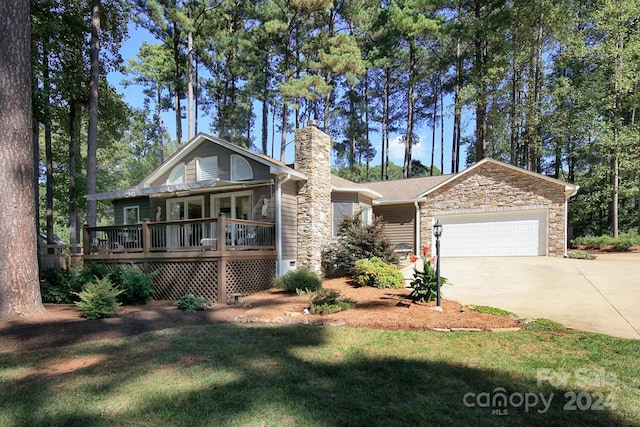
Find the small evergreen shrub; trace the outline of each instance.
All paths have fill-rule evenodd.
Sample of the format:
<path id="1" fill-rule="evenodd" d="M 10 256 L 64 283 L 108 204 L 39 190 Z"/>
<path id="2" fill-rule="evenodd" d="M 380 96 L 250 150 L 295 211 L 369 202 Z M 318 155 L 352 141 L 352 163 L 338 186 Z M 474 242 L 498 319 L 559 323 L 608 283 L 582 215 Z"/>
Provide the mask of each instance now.
<path id="1" fill-rule="evenodd" d="M 96 278 L 94 282 L 90 282 L 86 284 L 81 292 L 73 292 L 81 299 L 75 303 L 88 319 L 99 319 L 114 316 L 120 303 L 117 300 L 117 296 L 122 292 L 114 288 L 109 278 L 106 277 L 101 279 Z"/>
<path id="2" fill-rule="evenodd" d="M 403 286 L 404 278 L 397 265 L 386 263 L 378 258 L 374 257 L 367 260 L 360 260 L 356 262 L 353 272 L 353 278 L 356 286 L 367 286 L 376 287 L 381 289 L 388 288 L 399 288 Z"/>
<path id="3" fill-rule="evenodd" d="M 356 303 L 352 300 L 347 298 L 341 299 L 339 297 L 341 292 L 331 289 L 319 289 L 311 299 L 310 308 L 310 313 L 315 314 L 329 314 L 349 309 L 355 307 Z"/>
<path id="4" fill-rule="evenodd" d="M 371 225 L 363 225 L 360 215 L 344 216 L 339 225 L 336 243 L 322 253 L 322 266 L 324 274 L 328 277 L 348 276 L 352 274 L 355 264 L 358 260 L 376 257 L 388 263 L 398 264 L 398 259 L 388 238 L 384 232 L 384 223 L 381 217 L 376 217 Z"/>
<path id="5" fill-rule="evenodd" d="M 125 268 L 119 268 L 118 273 L 118 287 L 122 292 L 117 299 L 124 305 L 141 305 L 146 304 L 150 300 L 154 285 L 153 279 L 153 275 L 144 273 L 132 266 Z"/>
<path id="6" fill-rule="evenodd" d="M 322 280 L 317 274 L 305 267 L 299 267 L 295 270 L 290 270 L 282 276 L 274 280 L 274 287 L 285 289 L 288 292 L 295 293 L 299 290 L 306 291 L 316 291 L 322 287 Z"/>
<path id="7" fill-rule="evenodd" d="M 204 297 L 200 296 L 196 296 L 192 294 L 186 294 L 175 302 L 175 304 L 178 308 L 187 312 L 192 313 L 198 311 L 202 311 L 211 308 L 212 304 L 211 301 Z"/>

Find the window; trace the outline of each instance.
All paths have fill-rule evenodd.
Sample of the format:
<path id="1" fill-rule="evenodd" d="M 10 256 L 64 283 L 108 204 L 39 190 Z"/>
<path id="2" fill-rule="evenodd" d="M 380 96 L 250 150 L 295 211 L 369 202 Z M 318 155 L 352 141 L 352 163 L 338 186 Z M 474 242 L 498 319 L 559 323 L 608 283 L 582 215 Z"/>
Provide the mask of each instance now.
<path id="1" fill-rule="evenodd" d="M 372 224 L 372 210 L 371 206 L 366 204 L 360 203 L 359 206 L 362 224 L 364 225 L 368 225 Z"/>
<path id="2" fill-rule="evenodd" d="M 139 207 L 137 206 L 134 206 L 130 207 L 125 207 L 124 210 L 124 214 L 123 216 L 125 225 L 134 224 L 139 223 Z"/>
<path id="3" fill-rule="evenodd" d="M 211 195 L 212 217 L 216 217 L 220 215 L 224 215 L 229 218 L 253 220 L 252 191 L 244 191 L 244 192 L 219 194 L 221 195 Z"/>
<path id="4" fill-rule="evenodd" d="M 171 185 L 184 183 L 185 181 L 185 165 L 186 164 L 182 163 L 174 167 L 167 180 L 167 185 Z"/>
<path id="5" fill-rule="evenodd" d="M 217 156 L 213 156 L 209 157 L 205 157 L 196 159 L 196 180 L 201 181 L 213 179 L 217 178 L 218 163 L 217 162 Z"/>
<path id="6" fill-rule="evenodd" d="M 249 180 L 253 179 L 253 171 L 251 166 L 248 160 L 241 156 L 237 155 L 231 155 L 231 180 L 234 181 L 245 180 Z"/>

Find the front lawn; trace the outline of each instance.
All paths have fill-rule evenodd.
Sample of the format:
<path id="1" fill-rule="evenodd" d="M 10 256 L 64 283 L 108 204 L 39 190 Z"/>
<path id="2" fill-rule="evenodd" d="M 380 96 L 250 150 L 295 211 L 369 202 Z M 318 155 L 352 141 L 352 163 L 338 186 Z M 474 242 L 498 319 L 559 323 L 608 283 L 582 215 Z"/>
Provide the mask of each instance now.
<path id="1" fill-rule="evenodd" d="M 640 425 L 640 366 L 637 362 L 640 342 L 581 332 L 450 333 L 391 331 L 366 329 L 229 323 L 164 330 L 134 337 L 17 354 L 0 354 L 0 426 L 333 426 L 506 425 L 511 426 L 554 425 L 565 426 Z"/>

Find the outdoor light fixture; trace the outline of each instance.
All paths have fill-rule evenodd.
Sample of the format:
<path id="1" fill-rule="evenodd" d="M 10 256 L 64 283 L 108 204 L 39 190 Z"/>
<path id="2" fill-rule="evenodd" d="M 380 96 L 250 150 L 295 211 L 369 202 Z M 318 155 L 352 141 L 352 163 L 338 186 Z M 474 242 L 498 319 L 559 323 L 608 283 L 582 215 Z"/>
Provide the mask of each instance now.
<path id="1" fill-rule="evenodd" d="M 442 234 L 442 224 L 437 219 L 433 226 L 433 233 L 436 238 L 436 273 L 437 289 L 436 298 L 437 306 L 440 307 L 441 305 L 441 295 L 440 290 L 441 286 L 440 263 L 440 238 Z"/>

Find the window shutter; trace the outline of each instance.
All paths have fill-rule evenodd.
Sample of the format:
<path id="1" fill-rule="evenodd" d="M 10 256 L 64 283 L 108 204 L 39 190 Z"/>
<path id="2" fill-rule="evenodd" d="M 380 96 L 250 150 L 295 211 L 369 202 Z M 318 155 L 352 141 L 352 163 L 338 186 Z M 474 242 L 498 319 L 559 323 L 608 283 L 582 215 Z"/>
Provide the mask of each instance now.
<path id="1" fill-rule="evenodd" d="M 218 167 L 217 160 L 217 156 L 207 157 L 201 158 L 197 160 L 197 181 L 201 181 L 213 179 L 217 179 L 217 171 Z"/>

